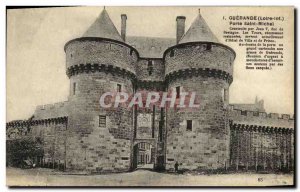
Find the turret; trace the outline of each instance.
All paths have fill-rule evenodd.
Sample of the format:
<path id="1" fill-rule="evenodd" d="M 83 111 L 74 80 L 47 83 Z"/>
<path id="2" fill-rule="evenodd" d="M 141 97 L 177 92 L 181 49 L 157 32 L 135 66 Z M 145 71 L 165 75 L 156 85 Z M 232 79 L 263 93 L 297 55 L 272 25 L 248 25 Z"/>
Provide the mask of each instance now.
<path id="1" fill-rule="evenodd" d="M 103 10 L 97 19 L 81 37 L 70 41 L 65 45 L 67 74 L 70 79 L 70 93 L 69 100 L 73 108 L 69 117 L 69 143 L 67 157 L 71 162 L 67 162 L 67 168 L 74 169 L 84 169 L 93 172 L 101 172 L 128 171 L 130 167 L 132 130 L 133 132 L 132 110 L 122 107 L 115 109 L 106 109 L 100 106 L 99 98 L 106 92 L 127 92 L 129 95 L 133 93 L 133 83 L 136 78 L 135 65 L 138 58 L 138 52 L 132 47 L 124 43 L 124 41 L 111 20 L 106 10 Z"/>
<path id="2" fill-rule="evenodd" d="M 228 103 L 228 90 L 232 81 L 233 63 L 235 56 L 235 52 L 227 46 L 220 43 L 203 18 L 199 13 L 194 21 L 188 30 L 176 45 L 166 50 L 164 54 L 165 66 L 165 77 L 168 90 L 180 90 L 180 92 L 196 92 L 196 96 L 200 103 L 199 109 L 190 111 L 179 111 L 175 109 L 169 109 L 167 112 L 167 163 L 167 168 L 172 168 L 175 160 L 182 163 L 181 168 L 194 169 L 215 169 L 225 167 L 229 157 L 229 122 L 226 107 Z"/>

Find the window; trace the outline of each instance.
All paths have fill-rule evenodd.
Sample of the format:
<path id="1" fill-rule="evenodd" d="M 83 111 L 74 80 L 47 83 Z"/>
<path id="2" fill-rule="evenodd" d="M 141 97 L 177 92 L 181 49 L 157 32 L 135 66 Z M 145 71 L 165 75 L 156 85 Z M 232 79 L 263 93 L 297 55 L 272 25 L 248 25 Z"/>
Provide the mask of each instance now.
<path id="1" fill-rule="evenodd" d="M 117 92 L 121 92 L 122 91 L 122 87 L 121 84 L 117 84 Z"/>
<path id="2" fill-rule="evenodd" d="M 99 127 L 106 127 L 106 116 L 102 115 L 100 115 L 99 118 Z"/>
<path id="3" fill-rule="evenodd" d="M 229 92 L 228 88 L 226 89 L 224 89 L 224 97 L 223 95 L 224 99 L 224 102 L 228 102 L 228 97 L 229 93 L 227 92 Z"/>
<path id="4" fill-rule="evenodd" d="M 180 96 L 180 86 L 176 87 L 176 98 L 179 98 Z"/>
<path id="5" fill-rule="evenodd" d="M 73 54 L 70 54 L 71 59 L 73 56 Z"/>
<path id="6" fill-rule="evenodd" d="M 76 85 L 77 87 L 76 82 L 74 82 L 73 85 L 73 95 L 77 94 L 76 93 Z"/>
<path id="7" fill-rule="evenodd" d="M 153 62 L 154 61 L 150 60 L 148 62 L 148 68 L 147 68 L 149 75 L 152 75 L 153 71 Z"/>
<path id="8" fill-rule="evenodd" d="M 187 120 L 187 131 L 192 131 L 192 120 Z"/>
<path id="9" fill-rule="evenodd" d="M 222 102 L 226 101 L 225 100 L 225 89 L 221 89 Z"/>
<path id="10" fill-rule="evenodd" d="M 170 55 L 170 57 L 174 57 L 174 50 L 171 50 Z"/>
<path id="11" fill-rule="evenodd" d="M 130 50 L 130 55 L 134 54 L 133 53 L 133 49 Z"/>

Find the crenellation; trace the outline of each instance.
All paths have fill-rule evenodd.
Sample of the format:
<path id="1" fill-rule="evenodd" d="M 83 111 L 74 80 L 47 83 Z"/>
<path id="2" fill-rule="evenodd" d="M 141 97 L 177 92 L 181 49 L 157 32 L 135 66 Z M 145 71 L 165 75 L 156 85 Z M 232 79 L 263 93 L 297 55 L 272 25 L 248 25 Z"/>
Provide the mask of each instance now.
<path id="1" fill-rule="evenodd" d="M 65 101 L 61 102 L 51 104 L 39 105 L 36 107 L 36 110 L 50 110 L 52 109 L 65 107 L 68 101 Z"/>
<path id="2" fill-rule="evenodd" d="M 267 113 L 265 112 L 259 112 L 259 117 L 266 118 L 267 117 Z"/>
<path id="3" fill-rule="evenodd" d="M 290 115 L 286 114 L 268 113 L 270 114 L 268 114 L 264 112 L 244 111 L 242 110 L 229 108 L 230 118 L 231 119 L 236 122 L 242 122 L 250 124 L 259 125 L 281 126 L 285 127 L 292 128 L 294 127 L 294 123 L 293 119 L 290 118 Z M 259 113 L 259 116 L 256 116 L 255 113 Z"/>

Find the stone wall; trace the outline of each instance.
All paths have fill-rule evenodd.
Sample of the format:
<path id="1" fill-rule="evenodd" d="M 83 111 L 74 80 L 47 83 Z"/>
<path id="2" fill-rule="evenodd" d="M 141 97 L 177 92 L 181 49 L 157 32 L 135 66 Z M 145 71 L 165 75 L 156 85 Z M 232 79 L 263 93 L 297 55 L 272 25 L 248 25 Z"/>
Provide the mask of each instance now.
<path id="1" fill-rule="evenodd" d="M 111 132 L 111 128 L 122 129 L 117 127 L 113 127 L 111 122 L 115 121 L 109 117 L 107 117 L 107 127 L 99 127 L 97 117 L 92 118 L 91 114 L 88 115 L 83 115 L 77 116 L 77 120 L 71 121 L 69 135 L 68 139 L 67 154 L 67 169 L 72 170 L 83 170 L 89 172 L 109 172 L 128 171 L 130 168 L 130 154 L 131 140 L 129 140 L 120 134 L 117 135 L 122 137 L 122 138 L 114 136 Z M 83 128 L 88 127 L 91 129 L 88 131 L 82 131 L 71 129 L 76 123 L 81 124 L 80 127 Z"/>
<path id="2" fill-rule="evenodd" d="M 85 38 L 72 41 L 66 45 L 65 49 L 66 53 L 66 67 L 69 68 L 72 66 L 83 64 L 92 64 L 96 63 L 101 64 L 112 65 L 116 67 L 119 67 L 128 71 L 135 74 L 136 62 L 138 58 L 138 53 L 134 49 L 129 46 L 127 46 L 118 42 L 103 40 L 99 39 Z"/>
<path id="3" fill-rule="evenodd" d="M 282 114 L 272 113 L 268 114 L 264 112 L 254 111 L 244 111 L 232 108 L 234 107 L 229 105 L 229 116 L 231 122 L 230 153 L 230 165 L 232 169 L 247 170 L 273 171 L 280 170 L 292 170 L 294 166 L 294 117 L 287 114 Z"/>
<path id="4" fill-rule="evenodd" d="M 106 92 L 117 92 L 117 84 L 121 84 L 121 90 L 129 94 L 133 94 L 133 87 L 131 79 L 126 76 L 119 76 L 109 73 L 101 72 L 82 73 L 70 77 L 71 87 L 76 82 L 76 87 L 75 94 L 69 95 L 70 108 L 67 152 L 67 169 L 74 170 L 84 170 L 88 172 L 112 172 L 127 171 L 130 169 L 131 149 L 131 145 L 133 137 L 133 115 L 132 110 L 123 105 L 118 108 L 110 108 L 106 109 L 101 107 L 99 100 L 102 94 Z"/>
<path id="5" fill-rule="evenodd" d="M 165 70 L 163 60 L 161 59 L 142 58 L 141 58 L 140 58 L 137 64 L 136 72 L 138 80 L 145 81 L 164 81 L 164 74 Z M 152 69 L 148 66 L 151 65 L 152 65 Z"/>
<path id="6" fill-rule="evenodd" d="M 35 111 L 34 114 L 34 119 L 42 119 L 55 118 L 64 116 L 68 116 L 68 101 L 63 101 L 65 102 L 62 102 L 51 104 L 37 106 Z"/>
<path id="7" fill-rule="evenodd" d="M 229 158 L 229 125 L 227 112 L 224 108 L 223 94 L 222 89 L 229 85 L 224 81 L 217 78 L 195 77 L 183 77 L 177 79 L 169 84 L 169 90 L 178 86 L 180 86 L 182 91 L 196 91 L 196 97 L 200 103 L 200 108 L 196 108 L 192 110 L 186 109 L 167 109 L 167 140 L 166 163 L 167 169 L 173 169 L 176 161 L 180 164 L 180 168 L 192 170 L 211 169 L 215 169 L 224 167 L 226 162 Z M 192 130 L 187 130 L 187 120 L 192 120 Z"/>
<path id="8" fill-rule="evenodd" d="M 203 43 L 193 43 L 195 44 L 180 45 L 166 51 L 164 59 L 165 59 L 165 69 L 166 69 L 165 73 L 166 75 L 176 71 L 187 69 L 195 68 L 196 69 L 201 68 L 205 69 L 206 68 L 220 70 L 232 75 L 233 67 L 233 63 L 235 56 L 233 52 L 227 48 L 223 46 L 217 45 L 212 44 L 211 50 L 207 50 L 207 44 Z M 170 57 L 172 51 L 174 56 Z"/>
<path id="9" fill-rule="evenodd" d="M 42 139 L 43 143 L 44 152 L 43 163 L 41 164 L 45 164 L 51 167 L 58 168 L 58 166 L 63 167 L 65 166 L 66 151 L 67 131 L 67 124 L 65 123 L 52 123 L 41 126 L 42 125 L 33 126 L 32 128 L 35 133 L 37 129 L 38 130 L 42 132 L 36 135 L 32 134 L 36 137 L 40 137 Z M 42 137 L 39 136 L 42 134 Z"/>
<path id="10" fill-rule="evenodd" d="M 294 116 L 291 116 L 287 114 L 283 114 L 271 113 L 267 114 L 266 112 L 250 111 L 244 111 L 232 108 L 232 106 L 229 106 L 229 117 L 233 122 L 234 123 L 250 125 L 267 126 L 277 127 L 294 128 Z"/>
<path id="11" fill-rule="evenodd" d="M 142 110 L 138 110 L 137 119 L 136 134 L 136 138 L 139 139 L 149 139 L 154 138 L 155 119 L 155 115 L 153 118 L 153 110 L 146 110 L 148 111 Z"/>
<path id="12" fill-rule="evenodd" d="M 258 126 L 249 126 L 238 124 L 231 124 L 230 145 L 230 168 L 236 170 L 252 170 L 261 171 L 292 170 L 294 166 L 294 139 L 293 141 L 294 135 L 293 129 L 283 128 L 269 128 Z"/>

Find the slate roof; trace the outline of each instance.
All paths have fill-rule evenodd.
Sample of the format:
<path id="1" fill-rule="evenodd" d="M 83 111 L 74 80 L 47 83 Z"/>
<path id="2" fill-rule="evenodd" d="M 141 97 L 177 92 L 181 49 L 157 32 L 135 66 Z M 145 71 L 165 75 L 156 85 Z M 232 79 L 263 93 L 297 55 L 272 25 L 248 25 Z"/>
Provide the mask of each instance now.
<path id="1" fill-rule="evenodd" d="M 124 42 L 115 26 L 109 16 L 106 10 L 104 8 L 103 10 L 98 17 L 94 22 L 83 35 L 82 37 L 98 37 L 111 39 L 119 41 Z"/>
<path id="2" fill-rule="evenodd" d="M 137 49 L 141 57 L 152 58 L 162 58 L 165 50 L 170 47 L 176 45 L 176 39 L 174 38 L 147 37 L 142 36 L 126 36 L 126 43 L 132 46 Z M 109 16 L 105 8 L 94 22 L 83 35 L 82 37 L 95 37 L 106 38 L 124 42 L 115 26 Z M 204 41 L 207 42 L 214 42 L 218 43 L 218 40 L 212 32 L 205 21 L 199 13 L 189 29 L 183 36 L 179 42 L 180 45 L 182 43 Z"/>
<path id="3" fill-rule="evenodd" d="M 154 58 L 162 58 L 163 56 L 164 51 L 168 48 L 176 44 L 176 39 L 174 38 L 166 38 L 154 37 L 134 36 L 127 36 L 126 39 L 126 43 L 136 48 L 139 53 L 141 57 Z"/>
<path id="4" fill-rule="evenodd" d="M 209 27 L 206 22 L 200 14 L 201 13 L 199 13 L 196 18 L 193 22 L 188 30 L 183 36 L 179 42 L 179 44 L 190 42 L 213 42 L 217 43 L 219 42 L 218 40 Z"/>

